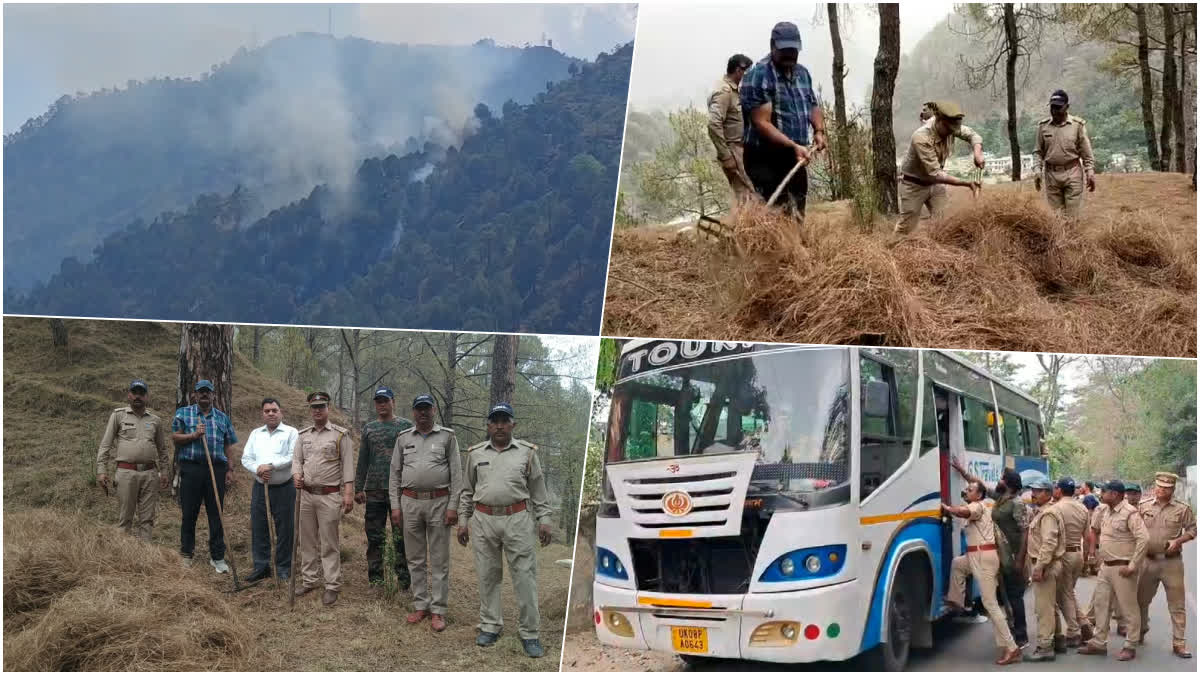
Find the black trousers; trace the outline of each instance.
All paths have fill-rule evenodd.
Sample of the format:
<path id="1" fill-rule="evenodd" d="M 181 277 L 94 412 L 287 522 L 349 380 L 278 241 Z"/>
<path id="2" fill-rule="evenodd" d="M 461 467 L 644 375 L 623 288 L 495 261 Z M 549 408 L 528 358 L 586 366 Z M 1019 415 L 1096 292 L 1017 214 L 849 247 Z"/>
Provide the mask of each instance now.
<path id="1" fill-rule="evenodd" d="M 286 483 L 268 486 L 271 505 L 271 516 L 274 521 L 276 537 L 276 568 L 273 572 L 278 577 L 285 578 L 291 574 L 296 492 L 294 482 L 289 479 Z M 269 569 L 271 560 L 270 549 L 270 533 L 267 517 L 264 485 L 255 480 L 253 484 L 251 503 L 252 550 L 254 572 Z"/>
<path id="2" fill-rule="evenodd" d="M 755 189 L 764 201 L 768 200 L 797 162 L 794 150 L 774 145 L 746 145 L 744 152 L 744 158 L 746 171 Z M 786 204 L 789 199 L 794 203 L 794 207 L 801 216 L 805 213 L 808 184 L 807 167 L 801 167 L 791 179 L 776 203 L 778 205 Z"/>
<path id="3" fill-rule="evenodd" d="M 191 462 L 183 461 L 179 463 L 180 475 L 180 500 L 182 512 L 180 553 L 187 557 L 192 557 L 195 545 L 195 527 L 202 504 L 207 514 L 209 530 L 209 552 L 212 560 L 224 560 L 226 549 L 223 530 L 220 519 L 217 500 L 213 492 L 213 482 L 206 462 Z M 228 465 L 214 462 L 213 466 L 220 502 L 223 506 L 225 490 L 225 477 L 228 469 Z"/>
<path id="4" fill-rule="evenodd" d="M 1018 570 L 1008 574 L 1000 574 L 997 591 L 1002 605 L 1007 598 L 1007 603 L 1010 609 L 1013 625 L 1012 631 L 1014 640 L 1019 643 L 1028 642 L 1028 635 L 1025 608 L 1023 598 L 1026 588 L 1023 576 Z"/>

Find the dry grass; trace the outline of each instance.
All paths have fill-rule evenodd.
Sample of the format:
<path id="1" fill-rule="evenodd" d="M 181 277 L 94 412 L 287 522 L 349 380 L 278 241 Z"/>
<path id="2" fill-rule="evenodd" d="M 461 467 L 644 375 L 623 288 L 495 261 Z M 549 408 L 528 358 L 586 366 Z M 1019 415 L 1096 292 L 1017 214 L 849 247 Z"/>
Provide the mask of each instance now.
<path id="1" fill-rule="evenodd" d="M 152 409 L 172 412 L 179 336 L 177 325 L 146 322 L 69 321 L 70 352 L 54 351 L 46 319 L 4 318 L 4 434 L 5 586 L 4 659 L 8 669 L 186 670 L 302 671 L 317 670 L 394 671 L 518 671 L 557 670 L 570 571 L 554 562 L 572 556 L 559 531 L 553 544 L 538 550 L 538 573 L 544 659 L 526 658 L 517 639 L 517 609 L 507 571 L 502 585 L 505 631 L 498 643 L 487 650 L 474 647 L 479 599 L 472 550 L 451 543 L 451 593 L 447 631 L 434 635 L 427 621 L 414 627 L 403 622 L 412 605 L 408 591 L 389 599 L 377 599 L 368 594 L 362 505 L 342 519 L 343 588 L 337 605 L 324 608 L 317 593 L 298 599 L 294 612 L 288 609 L 286 584 L 277 591 L 269 581 L 237 594 L 222 593 L 231 587 L 230 575 L 217 575 L 207 563 L 207 524 L 203 514 L 197 525 L 196 567 L 189 571 L 179 596 L 142 595 L 141 578 L 176 582 L 184 571 L 178 559 L 180 510 L 169 496 L 160 496 L 152 546 L 142 545 L 114 528 L 118 503 L 95 486 L 94 464 L 99 436 L 110 410 L 123 402 L 128 380 L 140 376 L 149 382 Z M 189 665 L 149 642 L 140 642 L 136 653 L 122 660 L 68 627 L 91 624 L 118 631 L 157 615 L 147 614 L 147 603 L 176 615 L 172 625 L 198 643 L 206 639 L 198 627 L 211 610 L 223 607 L 240 627 L 237 634 L 251 645 L 238 655 L 231 647 L 201 664 Z M 241 439 L 259 424 L 259 401 L 268 394 L 281 400 L 288 424 L 305 425 L 304 393 L 267 377 L 238 353 L 235 363 L 233 421 Z M 79 530 L 99 547 L 126 549 L 141 562 L 109 558 L 99 549 L 84 571 L 103 580 L 82 585 L 38 565 L 18 563 L 20 552 L 57 551 L 63 528 Z M 250 573 L 249 474 L 239 470 L 226 499 L 226 543 L 242 578 Z M 87 665 L 53 664 L 43 651 L 58 651 L 58 632 L 96 652 Z M 24 537 L 16 535 L 8 519 L 30 517 L 39 506 L 55 508 L 55 520 L 71 513 L 69 525 L 31 529 Z M 219 605 L 196 604 L 186 599 L 198 588 L 214 595 Z M 45 621 L 45 638 L 19 637 L 37 621 Z M 334 421 L 348 423 L 341 411 L 333 411 Z M 64 611 L 45 612 L 49 602 Z M 230 459 L 240 468 L 236 451 Z"/>
<path id="2" fill-rule="evenodd" d="M 1049 212 L 1037 194 L 1012 188 L 992 190 L 971 209 L 961 202 L 945 219 L 923 223 L 918 233 L 889 248 L 884 233 L 863 233 L 847 224 L 843 210 L 813 213 L 802 226 L 760 206 L 742 209 L 733 221 L 734 242 L 717 245 L 645 231 L 621 232 L 615 237 L 605 318 L 605 334 L 616 335 L 1007 350 L 1184 356 L 1196 355 L 1196 254 L 1194 214 L 1188 214 L 1192 229 L 1171 220 L 1180 203 L 1139 210 L 1116 206 L 1105 212 L 1092 203 L 1089 220 L 1074 225 Z M 1107 187 L 1114 190 L 1122 177 L 1107 177 Z"/>

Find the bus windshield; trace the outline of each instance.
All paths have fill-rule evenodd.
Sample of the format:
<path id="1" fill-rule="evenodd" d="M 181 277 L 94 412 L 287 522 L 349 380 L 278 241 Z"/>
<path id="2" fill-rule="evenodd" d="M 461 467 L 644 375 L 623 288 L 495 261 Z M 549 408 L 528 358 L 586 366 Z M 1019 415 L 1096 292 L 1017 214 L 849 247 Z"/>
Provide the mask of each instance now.
<path id="1" fill-rule="evenodd" d="M 849 361 L 846 349 L 813 349 L 757 351 L 744 356 L 647 373 L 618 383 L 613 392 L 606 462 L 623 462 L 678 456 L 753 451 L 757 456 L 753 481 L 761 487 L 773 481 L 778 491 L 811 492 L 849 483 Z"/>

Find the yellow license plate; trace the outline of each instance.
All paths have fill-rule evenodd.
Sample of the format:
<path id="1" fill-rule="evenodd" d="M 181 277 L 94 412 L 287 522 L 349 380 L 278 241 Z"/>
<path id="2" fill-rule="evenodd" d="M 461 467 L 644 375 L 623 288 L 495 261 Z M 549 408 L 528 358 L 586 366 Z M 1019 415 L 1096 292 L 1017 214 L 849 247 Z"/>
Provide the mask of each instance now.
<path id="1" fill-rule="evenodd" d="M 699 654 L 708 653 L 708 643 L 707 628 L 701 627 L 689 627 L 671 626 L 673 647 L 678 652 Z"/>

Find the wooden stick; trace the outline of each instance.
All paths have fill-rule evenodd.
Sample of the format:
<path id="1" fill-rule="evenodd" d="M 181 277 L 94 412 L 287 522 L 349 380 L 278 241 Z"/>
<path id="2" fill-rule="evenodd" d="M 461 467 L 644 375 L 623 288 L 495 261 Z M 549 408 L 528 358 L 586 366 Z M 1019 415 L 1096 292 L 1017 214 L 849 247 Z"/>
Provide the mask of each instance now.
<path id="1" fill-rule="evenodd" d="M 300 524 L 301 500 L 301 490 L 297 487 L 294 514 L 293 544 L 291 566 L 289 577 L 290 596 L 289 601 L 289 607 L 294 609 L 296 594 L 296 579 L 297 573 L 300 567 L 297 557 L 301 531 Z"/>
<path id="2" fill-rule="evenodd" d="M 263 485 L 270 541 L 270 552 L 271 570 L 275 588 L 279 589 L 277 561 L 276 560 L 276 533 L 275 528 L 269 495 L 269 481 L 265 481 Z"/>
<path id="3" fill-rule="evenodd" d="M 217 507 L 219 519 L 222 527 L 222 535 L 224 536 L 228 531 L 223 515 L 223 509 L 217 483 L 211 454 L 208 447 L 205 433 L 201 436 L 214 491 L 214 497 Z M 227 554 L 225 556 L 230 567 L 232 575 L 234 590 L 239 590 L 240 586 L 233 558 L 229 553 L 229 548 L 228 541 L 226 541 Z"/>
<path id="4" fill-rule="evenodd" d="M 796 163 L 776 189 L 767 202 L 768 207 L 772 206 L 790 181 L 802 166 L 806 165 L 808 161 L 802 160 Z"/>

